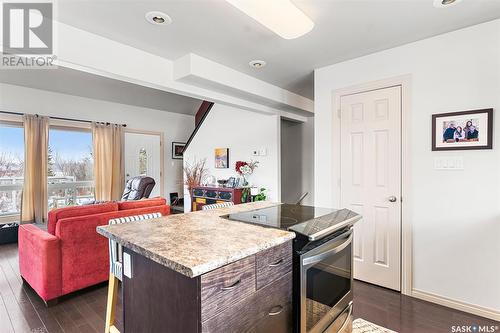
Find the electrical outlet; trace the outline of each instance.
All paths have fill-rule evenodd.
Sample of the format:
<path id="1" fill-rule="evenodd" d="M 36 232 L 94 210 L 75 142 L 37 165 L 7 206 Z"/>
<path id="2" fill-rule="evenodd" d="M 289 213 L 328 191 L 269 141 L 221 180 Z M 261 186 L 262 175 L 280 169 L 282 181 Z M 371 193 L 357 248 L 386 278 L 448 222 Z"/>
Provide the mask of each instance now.
<path id="1" fill-rule="evenodd" d="M 252 156 L 259 156 L 259 150 L 253 150 L 252 152 Z"/>
<path id="2" fill-rule="evenodd" d="M 266 156 L 267 154 L 267 149 L 265 148 L 261 148 L 259 151 L 259 156 Z"/>

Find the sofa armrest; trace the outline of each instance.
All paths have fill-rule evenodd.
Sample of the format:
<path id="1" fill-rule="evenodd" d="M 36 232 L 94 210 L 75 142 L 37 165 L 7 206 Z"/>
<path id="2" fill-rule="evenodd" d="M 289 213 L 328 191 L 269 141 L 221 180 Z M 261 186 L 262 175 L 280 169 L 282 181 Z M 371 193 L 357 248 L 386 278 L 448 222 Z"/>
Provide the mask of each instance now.
<path id="1" fill-rule="evenodd" d="M 59 238 L 46 232 L 31 224 L 19 225 L 18 241 L 19 255 L 19 266 L 21 275 L 39 295 L 43 300 L 47 301 L 61 296 L 61 251 Z"/>

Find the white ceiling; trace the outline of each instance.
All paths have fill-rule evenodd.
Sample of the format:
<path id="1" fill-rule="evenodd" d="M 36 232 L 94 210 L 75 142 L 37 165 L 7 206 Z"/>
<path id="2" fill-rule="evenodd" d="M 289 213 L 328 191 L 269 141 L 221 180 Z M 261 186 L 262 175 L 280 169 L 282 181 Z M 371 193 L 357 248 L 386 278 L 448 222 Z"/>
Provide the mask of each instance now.
<path id="1" fill-rule="evenodd" d="M 66 68 L 60 67 L 58 69 L 44 70 L 3 70 L 0 76 L 0 82 L 10 84 L 74 95 L 83 97 L 136 106 L 184 114 L 193 115 L 197 112 L 201 102 L 200 100 L 138 85 Z"/>
<path id="2" fill-rule="evenodd" d="M 500 17 L 500 0 L 464 0 L 457 5 L 444 9 L 435 8 L 432 0 L 294 0 L 295 4 L 303 10 L 315 23 L 315 27 L 309 34 L 294 40 L 282 39 L 223 0 L 151 0 L 147 1 L 117 0 L 65 0 L 58 2 L 57 17 L 62 22 L 173 60 L 191 52 L 220 63 L 268 82 L 310 98 L 313 96 L 313 69 L 320 67 L 483 22 Z M 144 18 L 145 13 L 154 10 L 163 11 L 172 17 L 173 23 L 168 26 L 156 26 L 146 22 Z M 264 59 L 269 65 L 259 70 L 250 68 L 247 63 L 253 59 Z"/>

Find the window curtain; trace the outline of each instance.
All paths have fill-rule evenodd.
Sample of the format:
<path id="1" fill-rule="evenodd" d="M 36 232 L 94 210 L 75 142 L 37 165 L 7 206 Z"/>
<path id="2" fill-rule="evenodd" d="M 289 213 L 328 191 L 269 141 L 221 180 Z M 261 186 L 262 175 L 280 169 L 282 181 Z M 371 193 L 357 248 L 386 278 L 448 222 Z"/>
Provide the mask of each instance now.
<path id="1" fill-rule="evenodd" d="M 29 222 L 44 223 L 47 218 L 48 203 L 47 196 L 47 181 L 48 159 L 48 144 L 49 122 L 48 118 L 36 115 L 23 115 L 24 131 L 24 147 L 25 151 L 24 164 L 24 177 L 21 210 L 21 223 Z"/>
<path id="2" fill-rule="evenodd" d="M 120 199 L 124 186 L 124 173 L 123 150 L 123 125 L 98 123 L 92 122 L 94 168 L 95 194 L 96 200 L 102 200 L 107 201 Z"/>

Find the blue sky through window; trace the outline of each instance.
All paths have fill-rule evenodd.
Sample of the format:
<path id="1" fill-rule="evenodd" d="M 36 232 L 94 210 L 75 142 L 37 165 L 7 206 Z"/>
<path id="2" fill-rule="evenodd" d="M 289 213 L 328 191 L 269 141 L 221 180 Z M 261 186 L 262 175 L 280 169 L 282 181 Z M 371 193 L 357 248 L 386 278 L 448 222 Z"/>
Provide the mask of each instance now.
<path id="1" fill-rule="evenodd" d="M 52 148 L 53 152 L 65 157 L 66 159 L 79 160 L 90 155 L 92 147 L 92 136 L 90 132 L 70 131 L 50 129 L 49 134 L 49 146 Z M 24 135 L 23 128 L 19 127 L 0 126 L 0 151 L 23 159 L 24 157 Z"/>
<path id="2" fill-rule="evenodd" d="M 3 152 L 7 154 L 11 154 L 24 160 L 24 135 L 23 128 L 17 127 L 0 126 L 0 152 Z"/>
<path id="3" fill-rule="evenodd" d="M 49 133 L 49 144 L 54 154 L 57 153 L 67 159 L 78 160 L 90 156 L 92 149 L 92 134 L 89 132 L 72 131 L 51 129 Z"/>

